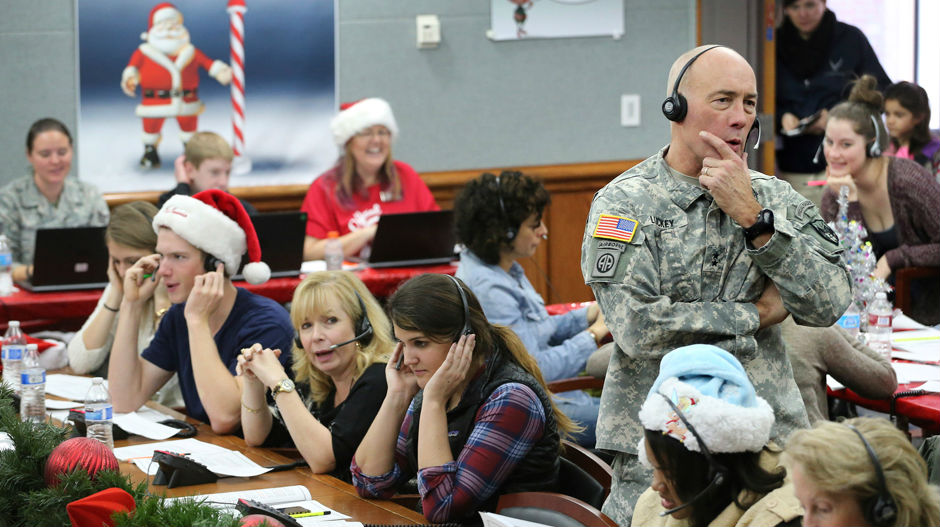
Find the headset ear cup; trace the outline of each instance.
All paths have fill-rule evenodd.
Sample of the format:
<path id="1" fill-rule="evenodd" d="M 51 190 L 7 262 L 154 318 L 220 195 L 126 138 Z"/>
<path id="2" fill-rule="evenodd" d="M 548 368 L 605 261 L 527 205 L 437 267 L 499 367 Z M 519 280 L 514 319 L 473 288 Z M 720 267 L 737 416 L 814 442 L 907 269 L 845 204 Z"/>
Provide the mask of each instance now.
<path id="1" fill-rule="evenodd" d="M 882 154 L 880 146 L 876 140 L 872 143 L 867 152 L 870 158 L 879 158 Z"/>
<path id="2" fill-rule="evenodd" d="M 665 117 L 669 120 L 675 122 L 681 122 L 684 118 L 687 112 L 686 101 L 683 95 L 676 92 L 675 94 L 666 98 L 663 103 L 662 110 Z"/>
<path id="3" fill-rule="evenodd" d="M 879 494 L 874 497 L 869 508 L 869 521 L 877 527 L 892 527 L 897 517 L 897 509 L 893 500 L 889 495 Z"/>
<path id="4" fill-rule="evenodd" d="M 295 336 L 294 342 L 295 346 L 300 350 L 303 350 L 304 348 L 302 341 L 298 335 L 296 338 Z"/>
<path id="5" fill-rule="evenodd" d="M 516 234 L 517 234 L 515 230 L 511 228 L 507 228 L 506 235 L 507 241 L 512 242 L 516 236 Z"/>

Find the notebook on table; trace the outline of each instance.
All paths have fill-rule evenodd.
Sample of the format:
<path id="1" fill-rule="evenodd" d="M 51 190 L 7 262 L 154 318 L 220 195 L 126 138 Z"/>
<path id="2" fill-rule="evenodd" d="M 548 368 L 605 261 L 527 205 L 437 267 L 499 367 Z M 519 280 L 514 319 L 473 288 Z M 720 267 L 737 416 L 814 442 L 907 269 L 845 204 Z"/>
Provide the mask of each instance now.
<path id="1" fill-rule="evenodd" d="M 274 212 L 257 214 L 251 217 L 259 242 L 263 261 L 270 267 L 272 277 L 286 277 L 299 275 L 303 258 L 303 247 L 307 217 L 306 213 L 297 211 L 289 212 Z M 243 276 L 239 274 L 233 279 L 244 280 Z M 247 263 L 247 254 L 243 259 L 242 264 Z"/>
<path id="2" fill-rule="evenodd" d="M 451 210 L 393 214 L 384 214 L 380 217 L 368 259 L 363 263 L 369 267 L 396 267 L 445 263 L 454 259 L 455 238 L 453 214 Z"/>
<path id="3" fill-rule="evenodd" d="M 32 280 L 17 282 L 17 285 L 31 292 L 42 292 L 104 288 L 108 282 L 107 272 L 109 256 L 104 237 L 105 227 L 67 227 L 59 228 L 38 229 L 35 237 L 34 266 Z"/>

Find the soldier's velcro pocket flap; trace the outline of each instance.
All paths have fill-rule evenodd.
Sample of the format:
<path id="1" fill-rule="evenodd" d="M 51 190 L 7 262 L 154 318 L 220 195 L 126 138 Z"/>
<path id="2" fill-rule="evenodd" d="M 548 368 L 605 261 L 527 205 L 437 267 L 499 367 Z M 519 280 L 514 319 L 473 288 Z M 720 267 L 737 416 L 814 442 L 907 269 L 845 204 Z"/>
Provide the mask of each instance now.
<path id="1" fill-rule="evenodd" d="M 645 231 L 637 227 L 629 242 L 599 237 L 591 237 L 586 263 L 587 267 L 586 280 L 588 284 L 598 282 L 621 282 L 626 273 L 626 269 L 633 252 L 645 242 Z"/>

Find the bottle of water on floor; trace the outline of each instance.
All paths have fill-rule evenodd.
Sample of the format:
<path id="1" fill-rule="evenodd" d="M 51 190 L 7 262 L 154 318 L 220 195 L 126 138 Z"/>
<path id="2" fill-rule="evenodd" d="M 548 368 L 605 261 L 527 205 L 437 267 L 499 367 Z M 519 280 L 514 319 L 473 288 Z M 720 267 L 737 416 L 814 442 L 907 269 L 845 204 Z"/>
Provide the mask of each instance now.
<path id="1" fill-rule="evenodd" d="M 893 316 L 893 307 L 886 297 L 886 293 L 882 292 L 878 292 L 875 299 L 870 305 L 868 309 L 868 344 L 870 348 L 879 353 L 890 361 L 892 344 L 891 340 Z"/>
<path id="2" fill-rule="evenodd" d="M 113 418 L 112 401 L 110 395 L 101 377 L 95 377 L 85 399 L 85 418 L 87 437 L 100 441 L 113 450 L 112 416 Z"/>
<path id="3" fill-rule="evenodd" d="M 0 297 L 12 295 L 14 291 L 14 287 L 12 277 L 12 252 L 7 238 L 2 234 L 0 234 Z"/>
<path id="4" fill-rule="evenodd" d="M 39 363 L 39 357 L 37 344 L 27 344 L 27 351 L 23 363 L 23 368 L 21 372 L 21 384 L 20 417 L 23 422 L 29 421 L 40 423 L 45 421 L 45 393 L 46 371 Z"/>
<path id="5" fill-rule="evenodd" d="M 837 324 L 850 334 L 853 338 L 857 338 L 860 330 L 861 312 L 856 301 L 853 299 L 850 303 L 847 310 L 838 321 Z"/>
<path id="6" fill-rule="evenodd" d="M 20 390 L 20 375 L 22 362 L 26 349 L 26 339 L 20 328 L 20 322 L 16 320 L 11 320 L 8 324 L 8 328 L 4 336 L 0 353 L 2 357 L 3 373 L 2 377 L 4 382 L 14 389 L 18 394 Z"/>
<path id="7" fill-rule="evenodd" d="M 331 271 L 336 270 L 342 270 L 342 265 L 344 257 L 342 243 L 339 239 L 339 233 L 336 231 L 330 231 L 327 236 L 327 240 L 324 249 L 324 259 L 326 263 L 326 268 Z"/>

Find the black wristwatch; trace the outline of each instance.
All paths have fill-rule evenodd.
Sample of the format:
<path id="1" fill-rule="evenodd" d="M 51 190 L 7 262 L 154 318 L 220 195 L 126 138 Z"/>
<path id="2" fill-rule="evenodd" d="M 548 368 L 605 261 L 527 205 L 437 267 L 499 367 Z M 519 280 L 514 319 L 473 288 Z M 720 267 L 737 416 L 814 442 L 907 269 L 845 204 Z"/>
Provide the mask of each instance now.
<path id="1" fill-rule="evenodd" d="M 760 235 L 766 233 L 774 233 L 774 216 L 772 210 L 768 209 L 763 209 L 758 213 L 756 221 L 752 226 L 743 229 L 743 233 L 746 240 L 750 242 Z"/>

